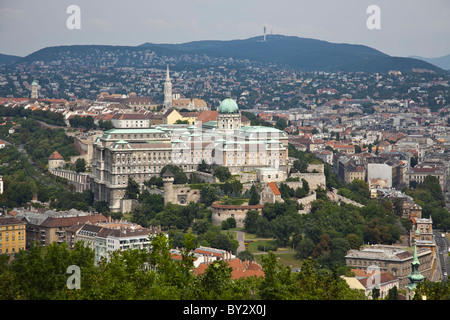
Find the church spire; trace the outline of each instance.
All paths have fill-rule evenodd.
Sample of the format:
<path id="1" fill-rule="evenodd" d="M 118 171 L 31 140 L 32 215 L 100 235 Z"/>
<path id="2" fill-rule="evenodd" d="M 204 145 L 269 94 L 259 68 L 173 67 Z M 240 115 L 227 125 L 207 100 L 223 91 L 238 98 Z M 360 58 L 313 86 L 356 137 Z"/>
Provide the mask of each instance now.
<path id="1" fill-rule="evenodd" d="M 424 276 L 420 273 L 419 269 L 420 263 L 418 257 L 417 251 L 417 247 L 416 243 L 414 243 L 414 247 L 413 258 L 411 264 L 411 272 L 408 276 L 410 282 L 411 283 L 406 286 L 407 290 L 409 290 L 410 294 L 410 296 L 412 296 L 412 292 L 416 289 L 417 284 L 421 282 L 424 278 Z"/>
<path id="2" fill-rule="evenodd" d="M 167 65 L 166 78 L 164 85 L 164 105 L 163 103 L 164 108 L 166 111 L 172 107 L 172 85 L 169 72 L 169 65 Z"/>

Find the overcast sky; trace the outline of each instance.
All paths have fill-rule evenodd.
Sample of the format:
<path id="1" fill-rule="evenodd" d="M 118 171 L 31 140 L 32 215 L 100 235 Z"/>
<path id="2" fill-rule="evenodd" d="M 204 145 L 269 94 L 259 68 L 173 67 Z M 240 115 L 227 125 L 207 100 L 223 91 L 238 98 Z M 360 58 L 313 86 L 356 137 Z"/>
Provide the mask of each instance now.
<path id="1" fill-rule="evenodd" d="M 24 56 L 48 46 L 79 44 L 136 45 L 146 42 L 161 43 L 179 43 L 197 40 L 222 40 L 243 39 L 263 34 L 263 26 L 267 27 L 267 33 L 313 38 L 331 42 L 359 44 L 367 45 L 390 55 L 397 56 L 419 55 L 425 57 L 439 57 L 450 53 L 450 0 L 270 0 L 90 0 L 0 0 L 0 53 Z M 366 11 L 369 5 L 378 5 L 381 11 L 381 30 L 369 30 L 365 24 L 370 15 Z M 68 30 L 66 22 L 70 15 L 66 11 L 71 4 L 79 6 L 81 13 L 80 18 L 81 30 Z"/>

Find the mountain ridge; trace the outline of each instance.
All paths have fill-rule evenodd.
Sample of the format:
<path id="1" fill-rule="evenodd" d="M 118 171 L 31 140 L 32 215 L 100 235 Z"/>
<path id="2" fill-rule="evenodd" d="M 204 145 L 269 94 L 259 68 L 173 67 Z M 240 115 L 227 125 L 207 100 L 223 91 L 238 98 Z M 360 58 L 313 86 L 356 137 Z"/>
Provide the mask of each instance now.
<path id="1" fill-rule="evenodd" d="M 159 44 L 147 42 L 136 46 L 104 45 L 72 45 L 48 47 L 38 50 L 24 57 L 12 61 L 12 63 L 30 62 L 38 60 L 49 61 L 56 60 L 65 54 L 79 54 L 94 53 L 100 55 L 108 50 L 128 51 L 138 51 L 144 49 L 150 49 L 159 55 L 172 56 L 184 54 L 197 54 L 218 57 L 247 59 L 261 62 L 274 63 L 291 67 L 302 71 L 351 72 L 378 72 L 383 73 L 393 70 L 403 71 L 426 70 L 438 73 L 449 73 L 440 67 L 420 59 L 405 57 L 393 57 L 373 48 L 361 44 L 334 43 L 316 39 L 279 35 L 270 35 L 266 37 L 267 41 L 263 41 L 263 35 L 246 39 L 224 40 L 204 40 L 194 41 L 177 44 Z"/>
<path id="2" fill-rule="evenodd" d="M 443 56 L 434 58 L 430 58 L 418 56 L 409 56 L 409 58 L 412 58 L 422 60 L 437 66 L 445 70 L 450 70 L 450 54 L 448 54 Z"/>

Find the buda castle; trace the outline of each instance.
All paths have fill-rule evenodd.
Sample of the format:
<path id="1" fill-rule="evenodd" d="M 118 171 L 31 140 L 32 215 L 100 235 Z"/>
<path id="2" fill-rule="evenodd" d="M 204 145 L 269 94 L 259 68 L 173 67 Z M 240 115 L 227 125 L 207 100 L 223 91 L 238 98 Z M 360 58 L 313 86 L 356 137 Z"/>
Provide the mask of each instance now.
<path id="1" fill-rule="evenodd" d="M 198 122 L 194 125 L 178 124 L 172 124 L 153 126 L 149 128 L 117 128 L 106 131 L 96 139 L 93 148 L 91 187 L 96 201 L 107 201 L 111 211 L 120 211 L 120 202 L 124 195 L 130 177 L 143 187 L 145 181 L 149 180 L 152 176 L 159 175 L 165 165 L 175 165 L 181 167 L 186 173 L 195 172 L 199 164 L 204 161 L 214 169 L 218 166 L 226 166 L 234 174 L 253 171 L 266 168 L 273 168 L 279 170 L 286 170 L 288 155 L 288 137 L 286 133 L 275 128 L 260 126 L 241 126 L 241 113 L 236 102 L 230 98 L 226 98 L 219 104 L 216 121 Z M 165 98 L 165 107 L 170 107 L 170 100 Z M 170 96 L 170 87 L 166 92 L 166 97 Z"/>

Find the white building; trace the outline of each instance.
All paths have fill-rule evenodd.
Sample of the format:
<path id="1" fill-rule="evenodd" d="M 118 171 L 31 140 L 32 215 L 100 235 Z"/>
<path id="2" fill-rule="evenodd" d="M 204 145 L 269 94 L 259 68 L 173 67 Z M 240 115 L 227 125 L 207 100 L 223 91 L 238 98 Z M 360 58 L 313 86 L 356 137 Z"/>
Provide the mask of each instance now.
<path id="1" fill-rule="evenodd" d="M 116 113 L 111 120 L 112 125 L 116 128 L 149 128 L 150 126 L 150 118 L 149 116 L 145 114 L 135 113 Z"/>
<path id="2" fill-rule="evenodd" d="M 386 182 L 386 187 L 388 188 L 392 188 L 392 167 L 389 165 L 385 163 L 368 163 L 367 166 L 367 180 L 369 183 L 373 180 L 379 179 L 380 180 L 385 180 Z"/>
<path id="3" fill-rule="evenodd" d="M 99 224 L 95 225 L 87 224 L 83 225 L 74 226 L 69 232 L 67 237 L 70 238 L 71 245 L 79 241 L 83 241 L 86 246 L 94 250 L 95 254 L 95 264 L 99 263 L 103 259 L 109 261 L 111 253 L 118 250 L 137 249 L 149 249 L 151 244 L 151 239 L 162 231 L 160 228 L 143 228 L 137 225 L 135 226 L 112 228 L 107 227 L 107 224 Z"/>

